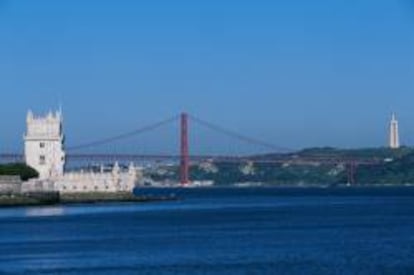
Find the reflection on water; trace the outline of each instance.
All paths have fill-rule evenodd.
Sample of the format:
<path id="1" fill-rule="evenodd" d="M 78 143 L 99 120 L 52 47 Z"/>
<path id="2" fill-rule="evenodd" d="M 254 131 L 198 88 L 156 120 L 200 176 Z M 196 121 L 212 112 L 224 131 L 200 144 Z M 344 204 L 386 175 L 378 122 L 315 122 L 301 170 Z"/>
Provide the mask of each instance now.
<path id="1" fill-rule="evenodd" d="M 43 217 L 56 216 L 60 216 L 64 215 L 64 211 L 65 212 L 63 207 L 55 206 L 57 207 L 39 207 L 27 208 L 25 212 L 25 216 L 28 217 Z"/>

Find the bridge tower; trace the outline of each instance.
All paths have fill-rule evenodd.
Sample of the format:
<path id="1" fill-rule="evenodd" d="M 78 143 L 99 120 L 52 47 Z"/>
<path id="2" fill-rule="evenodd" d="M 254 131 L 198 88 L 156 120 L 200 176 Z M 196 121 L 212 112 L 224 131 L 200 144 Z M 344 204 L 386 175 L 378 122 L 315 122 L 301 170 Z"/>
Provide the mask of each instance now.
<path id="1" fill-rule="evenodd" d="M 186 113 L 182 113 L 181 116 L 181 138 L 180 159 L 180 182 L 183 186 L 189 183 L 189 167 L 190 163 L 189 158 L 189 149 L 188 128 L 188 114 Z"/>
<path id="2" fill-rule="evenodd" d="M 348 184 L 352 185 L 356 184 L 356 177 L 357 163 L 356 165 L 355 161 L 352 161 L 348 163 L 347 168 L 347 178 Z"/>

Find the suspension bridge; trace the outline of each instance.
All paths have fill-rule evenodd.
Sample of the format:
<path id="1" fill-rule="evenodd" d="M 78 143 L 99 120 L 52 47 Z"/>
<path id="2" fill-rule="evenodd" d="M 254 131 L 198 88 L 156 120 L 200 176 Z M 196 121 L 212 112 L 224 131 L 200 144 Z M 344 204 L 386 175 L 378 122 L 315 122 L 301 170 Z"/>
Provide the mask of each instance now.
<path id="1" fill-rule="evenodd" d="M 375 165 L 383 161 L 378 159 L 352 159 L 344 157 L 340 158 L 321 156 L 310 156 L 295 158 L 295 151 L 291 149 L 276 145 L 262 140 L 238 133 L 234 131 L 191 115 L 187 113 L 182 113 L 172 117 L 120 134 L 75 145 L 66 147 L 66 160 L 71 161 L 96 162 L 113 162 L 117 161 L 122 162 L 153 161 L 173 161 L 180 164 L 180 182 L 184 185 L 190 183 L 189 173 L 190 163 L 198 163 L 206 161 L 217 163 L 249 163 L 274 164 L 295 163 L 304 165 L 325 164 L 344 165 L 347 170 L 348 183 L 352 184 L 356 183 L 355 175 L 358 165 Z M 180 143 L 179 154 L 151 154 L 129 153 L 90 153 L 85 151 L 98 147 L 106 145 L 142 135 L 149 132 L 154 131 L 166 125 L 179 123 L 180 131 Z M 235 155 L 225 155 L 209 154 L 199 155 L 190 153 L 190 148 L 189 143 L 190 122 L 235 140 L 265 149 L 269 153 L 263 154 Z M 22 162 L 24 159 L 24 155 L 20 153 L 8 152 L 2 152 L 0 155 L 0 162 Z"/>

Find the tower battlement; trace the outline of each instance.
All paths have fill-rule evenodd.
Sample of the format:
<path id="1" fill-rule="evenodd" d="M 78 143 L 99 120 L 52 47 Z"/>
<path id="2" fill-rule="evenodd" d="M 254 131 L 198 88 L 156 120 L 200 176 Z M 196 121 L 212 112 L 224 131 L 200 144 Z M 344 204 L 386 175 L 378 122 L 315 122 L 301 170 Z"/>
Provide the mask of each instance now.
<path id="1" fill-rule="evenodd" d="M 54 113 L 50 112 L 44 116 L 35 116 L 30 110 L 27 115 L 26 124 L 27 122 L 27 131 L 25 135 L 26 139 L 60 139 L 63 135 L 62 125 L 63 123 L 63 119 L 62 115 L 60 111 Z"/>

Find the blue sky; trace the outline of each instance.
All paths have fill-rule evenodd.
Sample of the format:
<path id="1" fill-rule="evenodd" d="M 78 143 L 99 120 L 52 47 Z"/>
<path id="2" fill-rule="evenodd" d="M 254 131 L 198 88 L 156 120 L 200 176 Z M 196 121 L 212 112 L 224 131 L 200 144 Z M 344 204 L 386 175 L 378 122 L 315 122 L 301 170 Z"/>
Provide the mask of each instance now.
<path id="1" fill-rule="evenodd" d="M 2 123 L 0 135 L 0 150 L 20 149 L 26 111 L 30 108 L 37 112 L 44 112 L 63 103 L 67 144 L 74 144 L 114 134 L 169 117 L 183 110 L 236 131 L 285 147 L 332 146 L 344 147 L 381 146 L 385 144 L 387 122 L 392 111 L 397 112 L 400 120 L 403 144 L 414 145 L 414 128 L 410 126 L 414 118 L 414 4 L 408 0 L 369 0 L 363 1 L 299 0 L 271 1 L 251 0 L 169 1 L 165 0 L 143 1 L 58 1 L 0 0 L 0 90 L 2 97 L 0 112 Z M 226 152 L 231 145 L 235 151 L 256 150 L 242 144 L 236 146 L 229 140 L 193 127 L 193 148 L 199 152 Z M 175 150 L 177 141 L 177 130 L 173 127 L 136 142 L 137 150 L 162 151 Z"/>

